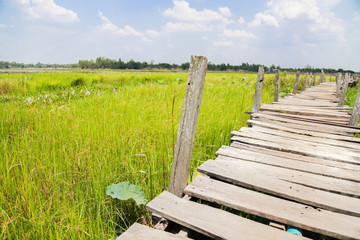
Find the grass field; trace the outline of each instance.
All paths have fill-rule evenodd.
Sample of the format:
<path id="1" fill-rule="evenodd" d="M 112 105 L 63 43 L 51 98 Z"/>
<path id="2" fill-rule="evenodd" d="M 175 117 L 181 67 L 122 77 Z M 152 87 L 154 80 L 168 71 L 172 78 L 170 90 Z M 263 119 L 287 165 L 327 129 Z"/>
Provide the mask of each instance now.
<path id="1" fill-rule="evenodd" d="M 108 185 L 124 181 L 139 185 L 144 189 L 147 199 L 151 199 L 167 187 L 172 161 L 173 151 L 183 99 L 187 74 L 182 72 L 138 73 L 125 72 L 113 73 L 70 72 L 59 73 L 42 73 L 0 74 L 0 163 L 0 238 L 8 239 L 113 239 L 122 231 L 135 221 L 150 224 L 150 218 L 143 206 L 137 206 L 132 203 L 122 203 L 112 199 L 105 194 L 105 190 Z M 242 112 L 251 110 L 252 102 L 257 74 L 241 73 L 211 73 L 207 75 L 196 134 L 190 178 L 196 175 L 196 167 L 205 161 L 214 157 L 214 153 L 221 145 L 229 144 L 230 132 L 244 126 L 249 117 Z M 273 99 L 274 75 L 265 75 L 262 103 L 271 103 Z M 281 95 L 292 92 L 295 76 L 282 74 Z M 303 88 L 300 82 L 299 89 Z"/>

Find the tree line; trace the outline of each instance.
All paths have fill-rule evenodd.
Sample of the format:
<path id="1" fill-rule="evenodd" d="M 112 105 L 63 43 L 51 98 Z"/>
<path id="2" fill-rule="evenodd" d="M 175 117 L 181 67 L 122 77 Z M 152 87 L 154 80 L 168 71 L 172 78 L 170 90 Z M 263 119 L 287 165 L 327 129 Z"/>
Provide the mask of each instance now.
<path id="1" fill-rule="evenodd" d="M 138 62 L 131 59 L 126 62 L 121 60 L 121 58 L 117 59 L 112 59 L 104 57 L 99 57 L 95 59 L 85 60 L 79 60 L 78 63 L 70 64 L 44 64 L 39 62 L 35 64 L 27 64 L 12 62 L 0 61 L 0 68 L 4 69 L 11 68 L 70 68 L 93 69 L 135 69 L 133 70 L 142 69 L 153 69 L 176 70 L 189 70 L 190 63 L 188 62 L 180 64 L 160 63 L 154 63 L 154 61 L 148 62 Z M 208 71 L 241 71 L 258 72 L 258 67 L 262 64 L 255 64 L 243 63 L 240 65 L 232 65 L 228 63 L 217 64 L 210 62 L 208 64 Z M 321 68 L 317 68 L 307 65 L 303 68 L 283 68 L 279 66 L 272 65 L 270 66 L 263 66 L 268 72 L 272 72 L 277 69 L 282 71 L 293 72 L 297 71 L 317 73 L 315 72 L 321 72 Z M 331 73 L 342 72 L 355 73 L 354 71 L 350 70 L 326 68 L 327 69 L 322 69 L 327 73 Z"/>

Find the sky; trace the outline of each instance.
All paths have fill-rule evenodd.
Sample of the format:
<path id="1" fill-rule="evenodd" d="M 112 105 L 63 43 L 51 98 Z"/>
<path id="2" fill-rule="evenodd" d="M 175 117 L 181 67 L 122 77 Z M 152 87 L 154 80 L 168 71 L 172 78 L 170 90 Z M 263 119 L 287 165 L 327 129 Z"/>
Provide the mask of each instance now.
<path id="1" fill-rule="evenodd" d="M 285 67 L 302 68 L 306 66 L 325 68 L 339 68 L 360 71 L 360 0 L 148 0 L 0 0 L 0 61 L 13 61 L 25 63 L 76 63 L 81 59 L 94 59 L 100 56 L 116 59 L 155 62 L 179 63 L 189 62 L 191 54 L 206 56 L 213 64 L 227 63 L 238 65 L 244 62 Z"/>

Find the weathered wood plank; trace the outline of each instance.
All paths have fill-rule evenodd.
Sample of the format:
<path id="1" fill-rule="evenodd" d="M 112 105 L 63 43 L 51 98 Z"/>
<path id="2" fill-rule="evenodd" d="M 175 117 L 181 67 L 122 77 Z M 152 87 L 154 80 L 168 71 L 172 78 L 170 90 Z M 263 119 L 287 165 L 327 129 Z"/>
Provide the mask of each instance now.
<path id="1" fill-rule="evenodd" d="M 268 141 L 271 139 L 255 138 L 249 138 L 242 134 L 241 137 L 237 136 L 234 136 L 230 139 L 233 141 L 237 141 L 243 143 L 250 144 L 267 148 L 288 152 L 314 157 L 325 159 L 342 162 L 355 164 L 360 165 L 359 158 L 351 156 L 346 155 L 342 155 L 342 153 L 331 152 L 314 146 L 301 146 L 285 142 L 276 142 Z"/>
<path id="2" fill-rule="evenodd" d="M 216 161 L 221 161 L 229 167 L 233 167 L 238 170 L 246 174 L 257 175 L 262 174 L 270 179 L 280 180 L 290 182 L 301 185 L 310 187 L 312 188 L 330 192 L 347 196 L 356 198 L 360 198 L 360 182 L 349 181 L 340 179 L 335 179 L 331 177 L 323 176 L 317 174 L 311 173 L 295 170 L 285 168 L 272 165 L 263 164 L 258 162 L 240 160 L 236 161 L 230 158 L 220 156 L 216 158 Z"/>
<path id="3" fill-rule="evenodd" d="M 249 220 L 228 212 L 215 208 L 197 203 L 181 199 L 170 193 L 165 191 L 157 197 L 147 204 L 147 208 L 151 211 L 163 216 L 168 219 L 181 225 L 215 239 L 229 240 L 250 239 L 277 239 L 304 239 L 303 237 L 297 236 L 271 227 L 266 225 Z"/>
<path id="4" fill-rule="evenodd" d="M 330 161 L 326 159 L 319 158 L 308 156 L 306 156 L 294 153 L 281 151 L 273 149 L 265 148 L 264 148 L 260 146 L 251 145 L 244 143 L 237 142 L 233 142 L 229 145 L 232 147 L 243 149 L 267 155 L 270 157 L 274 156 L 277 157 L 284 158 L 297 161 L 302 161 L 311 163 L 320 164 L 326 166 L 334 167 L 339 168 L 339 170 L 343 169 L 360 172 L 360 165 L 356 165 L 349 163 Z"/>
<path id="5" fill-rule="evenodd" d="M 333 193 L 305 186 L 274 178 L 273 176 L 267 176 L 267 172 L 263 172 L 256 174 L 252 174 L 243 171 L 241 163 L 236 164 L 236 161 L 229 161 L 229 162 L 209 160 L 198 167 L 198 172 L 203 173 L 209 176 L 245 187 L 257 190 L 277 196 L 293 200 L 306 204 L 332 211 L 349 215 L 360 217 L 360 199 Z"/>
<path id="6" fill-rule="evenodd" d="M 283 123 L 295 128 L 312 131 L 313 131 L 336 134 L 340 135 L 351 136 L 356 133 L 360 133 L 360 130 L 355 128 L 351 128 L 347 126 L 330 126 L 326 124 L 316 122 L 302 121 L 306 119 L 295 119 L 287 118 L 286 116 L 282 115 L 274 115 L 263 113 L 252 113 L 252 117 L 255 118 L 259 119 L 259 121 L 269 121 L 279 123 Z"/>
<path id="7" fill-rule="evenodd" d="M 360 138 L 357 138 L 346 136 L 334 134 L 324 133 L 326 132 L 320 132 L 310 131 L 298 129 L 287 127 L 282 126 L 275 123 L 264 122 L 253 120 L 248 120 L 247 123 L 252 126 L 257 126 L 269 129 L 280 130 L 286 132 L 292 133 L 305 136 L 312 136 L 314 137 L 335 140 L 342 142 L 349 143 L 354 143 L 350 146 L 355 146 L 360 143 Z"/>
<path id="8" fill-rule="evenodd" d="M 119 236 L 116 240 L 187 240 L 190 238 L 182 237 L 178 236 L 164 231 L 156 230 L 146 226 L 136 223 L 135 223 L 125 232 Z"/>
<path id="9" fill-rule="evenodd" d="M 202 176 L 198 176 L 184 189 L 185 193 L 190 195 L 207 201 L 212 202 L 251 214 L 259 216 L 288 225 L 294 226 L 311 231 L 330 236 L 342 239 L 360 239 L 360 218 L 332 212 L 321 209 L 317 209 L 310 206 L 282 199 L 246 189 L 229 184 Z"/>
<path id="10" fill-rule="evenodd" d="M 360 182 L 360 171 L 340 169 L 338 167 L 323 165 L 320 163 L 314 163 L 291 159 L 287 158 L 283 158 L 274 156 L 270 156 L 259 152 L 250 151 L 245 149 L 241 149 L 229 146 L 222 146 L 216 153 L 217 157 L 218 156 L 228 157 L 229 159 L 238 160 L 250 161 L 284 168 L 316 174 L 350 181 Z"/>
<path id="11" fill-rule="evenodd" d="M 187 184 L 189 172 L 194 141 L 196 128 L 201 102 L 207 67 L 207 63 L 208 61 L 206 57 L 192 55 L 191 60 L 185 95 L 179 126 L 178 134 L 174 152 L 174 159 L 170 178 L 169 191 L 180 197 L 184 194 L 182 192 Z"/>
<path id="12" fill-rule="evenodd" d="M 244 127 L 237 131 L 233 131 L 231 136 L 242 136 L 242 134 L 249 134 L 248 137 L 252 137 L 253 134 L 259 137 L 264 137 L 260 139 L 272 138 L 274 142 L 288 141 L 297 144 L 302 144 L 318 147 L 321 149 L 326 149 L 333 152 L 337 152 L 339 151 L 349 156 L 353 156 L 358 157 L 360 162 L 360 149 L 358 144 L 354 144 L 356 145 L 351 147 L 349 146 L 343 146 L 347 144 L 353 144 L 351 143 L 346 143 L 345 141 L 343 145 L 337 141 L 333 142 L 329 139 L 323 140 L 320 138 L 306 136 L 302 136 L 294 134 L 273 130 L 266 128 L 256 127 L 252 128 Z"/>

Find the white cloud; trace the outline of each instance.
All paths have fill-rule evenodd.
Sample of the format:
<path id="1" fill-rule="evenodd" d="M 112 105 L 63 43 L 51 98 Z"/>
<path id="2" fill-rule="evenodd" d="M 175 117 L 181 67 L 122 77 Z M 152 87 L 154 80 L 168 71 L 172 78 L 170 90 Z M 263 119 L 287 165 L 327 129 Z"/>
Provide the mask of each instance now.
<path id="1" fill-rule="evenodd" d="M 74 23 L 79 22 L 78 16 L 74 11 L 70 10 L 58 5 L 52 0 L 16 0 L 23 12 L 24 12 L 32 19 L 49 20 L 54 22 L 67 23 Z"/>
<path id="2" fill-rule="evenodd" d="M 279 27 L 281 23 L 288 22 L 288 20 L 298 20 L 303 22 L 311 32 L 328 31 L 335 33 L 342 33 L 344 30 L 341 19 L 337 18 L 331 10 L 334 7 L 342 0 L 270 0 L 267 4 L 267 9 L 264 11 L 256 14 L 253 21 L 248 26 L 259 26 L 263 24 L 271 26 Z"/>
<path id="3" fill-rule="evenodd" d="M 153 30 L 147 30 L 146 33 L 148 36 L 153 37 L 158 37 L 162 34 L 160 32 Z"/>
<path id="4" fill-rule="evenodd" d="M 355 22 L 360 22 L 360 13 L 358 12 L 356 12 L 353 16 L 352 21 Z"/>
<path id="5" fill-rule="evenodd" d="M 250 26 L 254 27 L 259 26 L 263 24 L 270 26 L 276 27 L 280 27 L 280 26 L 277 20 L 274 16 L 260 12 L 256 14 L 253 21 L 249 23 L 249 27 Z"/>
<path id="6" fill-rule="evenodd" d="M 7 25 L 3 24 L 0 23 L 0 28 L 7 28 Z"/>
<path id="7" fill-rule="evenodd" d="M 106 17 L 105 17 L 101 11 L 99 11 L 98 15 L 102 21 L 102 25 L 98 28 L 103 31 L 107 31 L 118 35 L 125 36 L 136 36 L 141 37 L 144 35 L 133 28 L 131 26 L 127 25 L 123 28 L 120 28 L 114 24 Z"/>
<path id="8" fill-rule="evenodd" d="M 223 33 L 221 36 L 229 38 L 234 38 L 251 39 L 256 39 L 255 35 L 253 33 L 245 31 L 246 30 L 235 30 L 225 29 Z"/>
<path id="9" fill-rule="evenodd" d="M 213 41 L 213 45 L 216 47 L 232 47 L 233 45 L 233 43 L 231 41 L 223 39 L 219 39 L 221 40 Z"/>
<path id="10" fill-rule="evenodd" d="M 212 30 L 212 26 L 208 26 L 205 24 L 201 23 L 197 23 L 179 22 L 168 22 L 165 27 L 165 31 L 168 32 L 203 32 Z"/>
<path id="11" fill-rule="evenodd" d="M 207 9 L 203 9 L 202 11 L 199 11 L 189 6 L 189 3 L 184 0 L 174 0 L 173 3 L 174 4 L 173 8 L 169 8 L 164 11 L 163 14 L 164 16 L 171 17 L 177 20 L 188 22 L 190 22 L 189 21 L 198 23 L 200 22 L 204 23 L 205 22 L 220 21 L 227 22 L 229 21 L 226 17 L 232 16 L 230 11 L 229 8 L 225 7 L 219 7 L 219 11 L 215 11 Z"/>
<path id="12" fill-rule="evenodd" d="M 243 24 L 246 22 L 244 18 L 242 17 L 241 16 L 238 20 L 238 24 L 242 25 Z"/>

